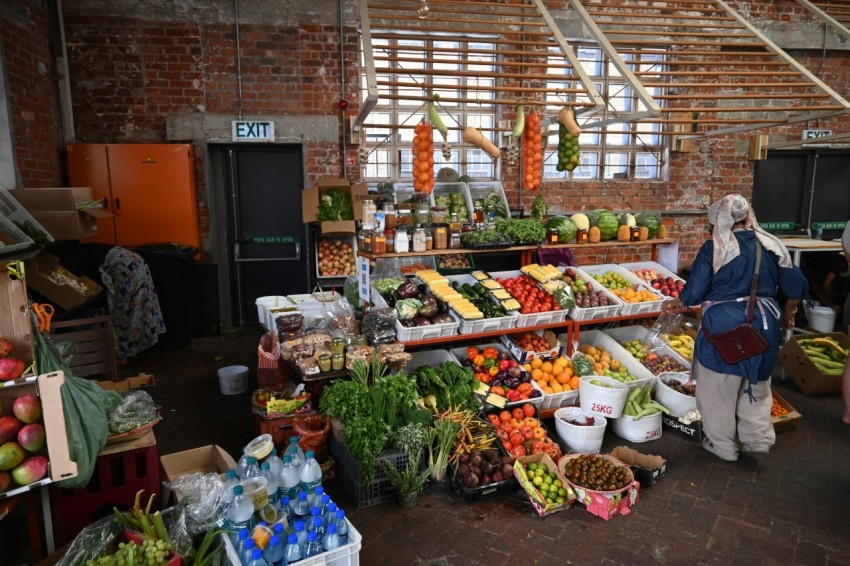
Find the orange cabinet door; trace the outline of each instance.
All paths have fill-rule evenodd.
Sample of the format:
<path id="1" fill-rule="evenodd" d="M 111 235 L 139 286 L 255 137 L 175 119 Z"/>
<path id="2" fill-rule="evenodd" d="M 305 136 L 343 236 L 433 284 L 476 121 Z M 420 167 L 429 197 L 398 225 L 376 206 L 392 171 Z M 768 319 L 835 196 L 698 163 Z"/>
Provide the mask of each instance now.
<path id="1" fill-rule="evenodd" d="M 69 179 L 71 186 L 91 187 L 94 199 L 105 199 L 105 210 L 115 215 L 110 186 L 109 168 L 107 154 L 107 146 L 103 144 L 80 144 L 66 144 Z M 87 243 L 94 242 L 116 244 L 116 239 L 114 218 L 97 219 L 97 235 L 82 241 Z"/>
<path id="2" fill-rule="evenodd" d="M 160 243 L 171 242 L 189 245 L 200 248 L 193 152 L 190 144 L 109 144 L 107 148 L 110 180 L 115 218 L 116 244 L 127 247 L 148 243 Z"/>

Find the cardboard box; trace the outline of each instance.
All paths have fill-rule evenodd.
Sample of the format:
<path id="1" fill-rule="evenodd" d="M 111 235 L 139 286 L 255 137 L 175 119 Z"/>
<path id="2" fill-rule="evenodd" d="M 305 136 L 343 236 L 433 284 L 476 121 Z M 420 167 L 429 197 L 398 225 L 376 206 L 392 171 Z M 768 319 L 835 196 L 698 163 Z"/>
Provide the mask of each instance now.
<path id="1" fill-rule="evenodd" d="M 25 281 L 20 278 L 24 273 L 24 264 L 20 262 L 10 262 L 0 267 L 0 322 L 0 335 L 11 342 L 13 349 L 10 355 L 23 360 L 27 368 L 33 363 L 32 327 L 29 314 L 30 310 L 28 306 Z"/>
<path id="2" fill-rule="evenodd" d="M 666 459 L 660 456 L 654 455 L 646 455 L 628 447 L 624 446 L 619 446 L 614 448 L 610 454 L 613 457 L 630 466 L 634 474 L 636 480 L 643 485 L 648 487 L 653 485 L 666 475 Z"/>
<path id="3" fill-rule="evenodd" d="M 798 387 L 807 395 L 841 392 L 841 374 L 835 375 L 830 375 L 822 373 L 805 352 L 800 344 L 799 340 L 821 337 L 829 337 L 838 342 L 840 346 L 846 350 L 850 347 L 850 340 L 846 334 L 840 333 L 822 333 L 818 334 L 793 335 L 782 347 L 779 353 L 779 359 L 791 375 Z"/>
<path id="4" fill-rule="evenodd" d="M 776 432 L 793 429 L 797 427 L 802 417 L 802 415 L 773 389 L 771 390 L 773 398 L 777 403 L 788 411 L 788 413 L 784 415 L 772 417 L 772 421 L 773 427 Z"/>
<path id="5" fill-rule="evenodd" d="M 48 484 L 53 482 L 77 477 L 77 465 L 70 457 L 65 421 L 65 415 L 61 397 L 60 389 L 65 382 L 64 373 L 60 371 L 5 383 L 0 386 L 0 405 L 2 405 L 2 414 L 11 414 L 11 407 L 16 397 L 31 393 L 38 395 L 42 405 L 43 421 L 46 434 L 46 450 L 49 461 L 48 477 L 27 486 L 14 487 L 0 494 L 0 499 L 13 496 L 25 492 L 34 487 Z"/>
<path id="6" fill-rule="evenodd" d="M 89 303 L 98 298 L 102 291 L 102 287 L 87 277 L 79 277 L 71 273 L 60 266 L 58 257 L 46 251 L 42 251 L 34 258 L 25 262 L 27 286 L 45 297 L 49 300 L 67 311 L 71 310 Z"/>
<path id="7" fill-rule="evenodd" d="M 354 220 L 325 221 L 320 223 L 323 234 L 355 234 L 356 230 L 355 220 L 362 220 L 362 214 L 361 205 L 363 200 L 369 198 L 368 187 L 367 183 L 360 183 L 350 184 L 346 179 L 332 178 L 322 178 L 317 181 L 317 186 L 307 188 L 302 191 L 302 216 L 304 222 L 316 222 L 319 200 L 322 194 L 332 188 L 347 192 L 351 197 L 354 216 Z"/>
<path id="8" fill-rule="evenodd" d="M 500 340 L 520 364 L 529 362 L 536 358 L 544 360 L 554 359 L 560 356 L 563 351 L 563 345 L 558 341 L 554 332 L 548 330 L 544 331 L 537 331 L 536 334 L 543 337 L 550 346 L 549 350 L 541 352 L 527 352 L 521 349 L 514 340 L 514 337 L 521 337 L 523 333 L 516 334 L 512 336 L 504 334 L 500 336 Z"/>
<path id="9" fill-rule="evenodd" d="M 97 381 L 97 383 L 102 389 L 114 391 L 121 393 L 131 390 L 143 390 L 149 393 L 152 398 L 156 399 L 155 382 L 155 376 L 142 373 L 137 376 L 132 377 L 119 381 Z"/>
<path id="10" fill-rule="evenodd" d="M 97 219 L 114 216 L 102 208 L 92 205 L 93 197 L 91 187 L 71 187 L 69 188 L 49 188 L 19 189 L 11 192 L 12 196 L 34 217 L 55 240 L 79 240 L 97 235 Z"/>
<path id="11" fill-rule="evenodd" d="M 160 460 L 161 470 L 161 481 L 165 483 L 171 483 L 183 474 L 196 472 L 225 474 L 229 469 L 238 467 L 236 461 L 223 449 L 216 445 L 208 445 L 184 451 L 161 456 Z M 162 493 L 162 507 L 166 508 L 170 502 L 172 490 L 164 485 Z M 176 501 L 182 500 L 182 494 L 174 493 Z"/>
<path id="12" fill-rule="evenodd" d="M 538 515 L 545 516 L 568 508 L 576 499 L 576 495 L 554 461 L 545 453 L 532 454 L 534 455 L 520 457 L 515 461 L 513 470 L 515 476 L 527 494 Z M 529 463 L 544 464 L 549 472 L 554 472 L 567 492 L 567 496 L 564 503 L 547 503 L 540 491 L 533 484 L 526 473 Z"/>
<path id="13" fill-rule="evenodd" d="M 666 415 L 662 415 L 662 425 L 672 429 L 689 439 L 697 442 L 701 442 L 703 435 L 701 421 L 696 421 L 689 423 L 684 423 L 678 420 L 678 418 Z"/>
<path id="14" fill-rule="evenodd" d="M 582 507 L 591 514 L 598 516 L 607 521 L 618 515 L 626 515 L 630 513 L 632 508 L 638 501 L 640 482 L 633 479 L 631 483 L 618 490 L 606 491 L 600 491 L 586 488 L 575 484 L 571 484 L 576 494 L 576 506 Z M 558 466 L 560 470 L 565 470 L 565 465 L 569 463 L 571 458 L 580 458 L 582 454 L 570 454 L 561 459 Z M 603 458 L 610 459 L 609 455 L 599 455 Z"/>

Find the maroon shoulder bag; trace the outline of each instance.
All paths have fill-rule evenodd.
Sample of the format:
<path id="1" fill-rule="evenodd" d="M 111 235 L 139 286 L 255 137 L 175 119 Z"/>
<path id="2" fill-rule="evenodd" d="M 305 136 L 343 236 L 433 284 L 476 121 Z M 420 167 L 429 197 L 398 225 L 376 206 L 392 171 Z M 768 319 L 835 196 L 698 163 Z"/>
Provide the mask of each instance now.
<path id="1" fill-rule="evenodd" d="M 732 365 L 766 351 L 769 347 L 767 341 L 752 325 L 758 283 L 762 249 L 760 244 L 756 241 L 756 262 L 747 308 L 746 321 L 728 331 L 714 335 L 710 334 L 704 324 L 702 330 L 709 342 L 713 344 L 721 357 L 727 364 Z"/>

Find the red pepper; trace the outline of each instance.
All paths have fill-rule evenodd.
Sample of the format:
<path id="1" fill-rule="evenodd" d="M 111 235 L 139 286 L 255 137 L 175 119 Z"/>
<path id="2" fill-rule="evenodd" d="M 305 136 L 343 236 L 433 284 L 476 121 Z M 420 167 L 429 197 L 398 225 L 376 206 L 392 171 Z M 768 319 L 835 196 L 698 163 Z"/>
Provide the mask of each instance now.
<path id="1" fill-rule="evenodd" d="M 510 368 L 510 364 L 509 360 L 500 360 L 498 364 L 498 368 L 500 372 L 506 371 Z"/>
<path id="2" fill-rule="evenodd" d="M 506 397 L 509 401 L 510 402 L 514 402 L 520 400 L 520 393 L 515 390 L 508 390 L 506 393 Z"/>

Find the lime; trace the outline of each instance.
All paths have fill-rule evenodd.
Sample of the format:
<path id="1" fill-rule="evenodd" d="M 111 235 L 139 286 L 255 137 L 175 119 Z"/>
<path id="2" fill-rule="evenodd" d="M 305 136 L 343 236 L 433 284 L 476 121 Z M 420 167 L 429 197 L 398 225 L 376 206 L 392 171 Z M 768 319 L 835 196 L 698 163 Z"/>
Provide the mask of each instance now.
<path id="1" fill-rule="evenodd" d="M 541 477 L 537 476 L 535 476 L 532 480 L 533 485 L 538 486 L 540 486 L 543 482 Z"/>
<path id="2" fill-rule="evenodd" d="M 527 468 L 529 472 L 534 472 L 537 468 L 538 467 L 537 463 L 536 463 L 533 462 L 528 464 Z"/>
<path id="3" fill-rule="evenodd" d="M 565 502 L 565 498 L 562 496 L 558 496 L 556 499 L 556 503 L 561 504 L 562 504 Z"/>
<path id="4" fill-rule="evenodd" d="M 552 481 L 552 485 L 555 487 L 561 488 L 562 486 L 562 484 L 561 480 L 557 479 L 555 479 Z"/>

